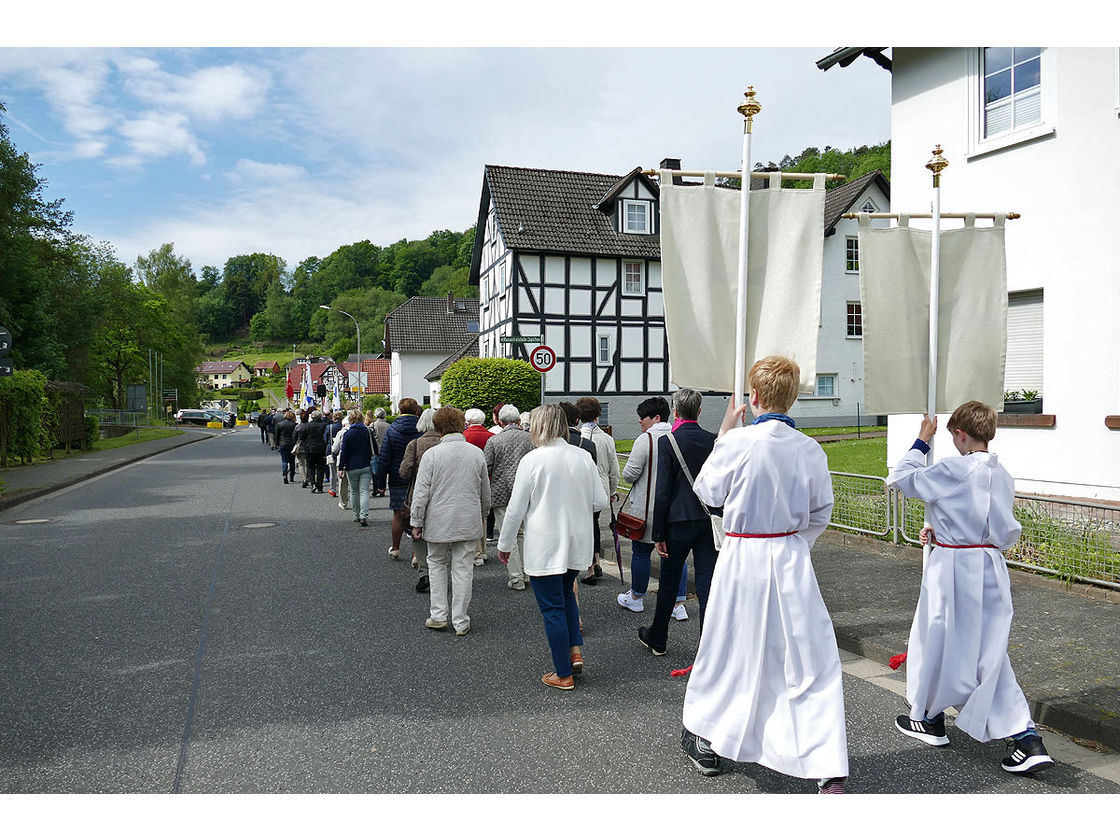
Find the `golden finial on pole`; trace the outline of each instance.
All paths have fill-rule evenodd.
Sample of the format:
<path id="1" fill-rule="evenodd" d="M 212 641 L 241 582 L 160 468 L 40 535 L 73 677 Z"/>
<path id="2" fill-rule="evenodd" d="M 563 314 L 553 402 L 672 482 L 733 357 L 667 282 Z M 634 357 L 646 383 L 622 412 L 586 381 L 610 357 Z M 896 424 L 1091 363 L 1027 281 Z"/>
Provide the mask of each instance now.
<path id="1" fill-rule="evenodd" d="M 755 100 L 755 94 L 753 86 L 749 86 L 747 91 L 744 93 L 745 101 L 738 106 L 737 110 L 745 119 L 745 132 L 749 134 L 752 130 L 753 118 L 761 111 L 761 106 Z"/>
<path id="2" fill-rule="evenodd" d="M 941 145 L 938 143 L 932 153 L 935 156 L 929 160 L 924 166 L 933 173 L 933 187 L 940 187 L 939 180 L 941 171 L 949 165 L 949 162 L 943 157 Z"/>

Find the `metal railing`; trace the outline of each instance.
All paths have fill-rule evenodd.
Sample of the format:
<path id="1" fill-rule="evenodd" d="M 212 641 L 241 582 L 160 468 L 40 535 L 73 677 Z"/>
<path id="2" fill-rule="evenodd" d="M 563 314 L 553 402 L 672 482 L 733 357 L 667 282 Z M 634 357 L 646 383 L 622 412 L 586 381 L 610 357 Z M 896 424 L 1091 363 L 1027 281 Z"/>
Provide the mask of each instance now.
<path id="1" fill-rule="evenodd" d="M 147 427 L 151 425 L 151 419 L 146 411 L 130 411 L 94 408 L 87 408 L 84 414 L 97 418 L 100 425 L 139 426 Z"/>
<path id="2" fill-rule="evenodd" d="M 1009 566 L 1056 576 L 1064 580 L 1082 582 L 1120 590 L 1120 506 L 1023 494 L 1015 494 L 1014 515 L 1023 528 L 1019 542 L 1003 553 Z M 888 487 L 883 477 L 832 472 L 834 504 L 829 527 L 920 546 L 919 533 L 924 521 L 924 504 Z"/>

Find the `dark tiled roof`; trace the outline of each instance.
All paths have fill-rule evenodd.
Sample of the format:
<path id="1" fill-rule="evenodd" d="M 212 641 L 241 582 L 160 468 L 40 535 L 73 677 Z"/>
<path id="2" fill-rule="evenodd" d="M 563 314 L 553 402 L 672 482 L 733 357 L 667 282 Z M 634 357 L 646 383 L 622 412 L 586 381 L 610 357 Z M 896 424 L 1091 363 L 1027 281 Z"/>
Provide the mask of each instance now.
<path id="1" fill-rule="evenodd" d="M 658 235 L 622 234 L 613 229 L 611 215 L 595 208 L 598 203 L 617 191 L 628 176 L 487 165 L 486 179 L 497 210 L 498 224 L 507 248 L 521 250 L 615 256 L 660 258 L 660 242 Z"/>
<path id="2" fill-rule="evenodd" d="M 454 298 L 454 311 L 448 312 L 448 299 L 444 297 L 413 297 L 385 316 L 386 352 L 452 353 L 459 350 L 471 335 L 467 328 L 469 321 L 477 325 L 479 318 L 479 300 L 474 298 Z"/>
<path id="3" fill-rule="evenodd" d="M 830 235 L 843 214 L 849 211 L 853 204 L 870 184 L 876 183 L 889 201 L 890 195 L 889 183 L 880 170 L 875 170 L 849 182 L 843 184 L 827 192 L 824 213 L 824 231 L 826 236 Z"/>
<path id="4" fill-rule="evenodd" d="M 464 357 L 478 357 L 478 337 L 476 336 L 458 351 L 450 355 L 424 377 L 427 381 L 432 381 L 440 379 L 445 371 L 455 362 Z"/>
<path id="5" fill-rule="evenodd" d="M 242 366 L 249 367 L 243 361 L 204 361 L 196 369 L 197 372 L 205 374 L 220 373 L 230 373 Z"/>

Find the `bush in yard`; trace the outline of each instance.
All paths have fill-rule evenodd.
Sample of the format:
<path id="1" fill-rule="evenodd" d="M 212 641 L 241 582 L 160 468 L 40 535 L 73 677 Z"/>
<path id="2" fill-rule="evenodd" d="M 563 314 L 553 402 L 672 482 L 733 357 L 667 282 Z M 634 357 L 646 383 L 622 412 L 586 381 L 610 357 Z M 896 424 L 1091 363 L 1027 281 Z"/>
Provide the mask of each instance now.
<path id="1" fill-rule="evenodd" d="M 0 378 L 0 402 L 6 407 L 7 437 L 7 455 L 19 457 L 23 462 L 31 461 L 40 455 L 44 440 L 43 427 L 44 413 L 47 407 L 46 394 L 47 376 L 35 369 L 15 370 L 11 376 Z"/>
<path id="2" fill-rule="evenodd" d="M 391 402 L 387 396 L 381 394 L 365 395 L 361 401 L 361 406 L 363 413 L 367 412 L 374 411 L 378 408 L 383 408 L 388 412 L 391 406 Z"/>
<path id="3" fill-rule="evenodd" d="M 529 363 L 521 360 L 494 358 L 463 358 L 453 363 L 442 375 L 439 401 L 443 405 L 452 405 L 464 410 L 471 408 L 480 408 L 489 416 L 495 406 L 499 403 L 513 403 L 523 412 L 540 405 L 541 374 L 533 370 Z"/>
<path id="4" fill-rule="evenodd" d="M 99 439 L 99 421 L 97 417 L 87 415 L 84 419 L 85 421 L 85 447 L 89 450 Z"/>

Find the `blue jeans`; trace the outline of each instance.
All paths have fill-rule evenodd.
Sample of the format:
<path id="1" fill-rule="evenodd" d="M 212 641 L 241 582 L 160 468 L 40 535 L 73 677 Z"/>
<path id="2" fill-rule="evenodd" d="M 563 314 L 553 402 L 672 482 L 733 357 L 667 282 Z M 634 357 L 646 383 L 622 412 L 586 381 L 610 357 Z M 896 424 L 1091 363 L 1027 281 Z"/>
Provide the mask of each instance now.
<path id="1" fill-rule="evenodd" d="M 631 573 L 632 577 L 631 592 L 634 597 L 641 597 L 647 593 L 649 580 L 651 573 L 651 558 L 654 544 L 636 541 L 632 541 Z M 684 602 L 687 597 L 687 565 L 682 563 L 682 568 L 680 582 L 677 593 L 676 602 Z"/>
<path id="2" fill-rule="evenodd" d="M 279 449 L 282 465 L 282 475 L 295 481 L 295 469 L 294 458 L 291 445 L 280 446 Z"/>
<path id="3" fill-rule="evenodd" d="M 562 574 L 528 577 L 541 612 L 554 664 L 555 672 L 558 677 L 567 677 L 572 675 L 570 647 L 582 645 L 583 641 L 579 628 L 579 612 L 573 588 L 573 584 L 578 572 L 570 569 Z"/>
<path id="4" fill-rule="evenodd" d="M 372 470 L 368 468 L 346 471 L 345 476 L 350 488 L 350 501 L 353 508 L 355 521 L 368 519 L 370 502 L 370 488 L 372 480 Z"/>

